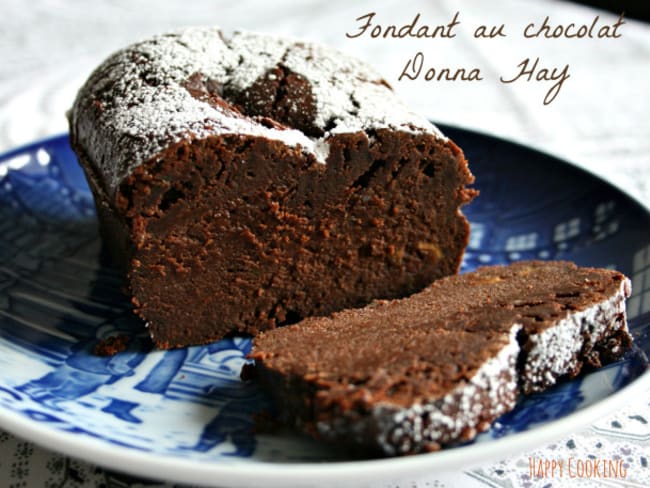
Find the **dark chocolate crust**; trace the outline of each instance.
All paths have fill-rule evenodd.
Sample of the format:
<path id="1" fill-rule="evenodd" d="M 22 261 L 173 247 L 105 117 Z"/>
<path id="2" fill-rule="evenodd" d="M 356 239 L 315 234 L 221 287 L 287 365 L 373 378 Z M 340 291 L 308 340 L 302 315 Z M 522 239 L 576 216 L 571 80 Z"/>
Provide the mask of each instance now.
<path id="1" fill-rule="evenodd" d="M 254 339 L 255 373 L 264 389 L 274 398 L 282 419 L 319 439 L 353 444 L 391 455 L 426 451 L 473 437 L 516 404 L 517 391 L 540 391 L 560 380 L 573 377 L 586 367 L 596 367 L 620 357 L 632 342 L 626 326 L 624 302 L 630 291 L 629 280 L 616 271 L 578 267 L 572 263 L 533 261 L 483 268 L 471 273 L 444 278 L 406 299 L 375 302 L 365 308 L 334 313 L 331 317 L 309 318 L 296 325 L 262 333 Z"/>
<path id="2" fill-rule="evenodd" d="M 356 61 L 338 61 L 337 53 L 312 46 L 247 35 L 261 46 L 278 44 L 281 57 L 247 84 L 237 78 L 236 66 L 253 62 L 241 35 L 225 41 L 216 30 L 166 36 L 136 45 L 116 55 L 99 68 L 80 93 L 71 115 L 71 139 L 95 196 L 102 233 L 116 263 L 125 268 L 137 313 L 147 322 L 152 338 L 161 349 L 210 342 L 232 332 L 252 333 L 346 308 L 363 306 L 375 298 L 394 298 L 418 291 L 435 279 L 458 272 L 470 227 L 459 209 L 476 194 L 465 186 L 474 181 L 460 149 L 429 124 L 404 110 L 385 83 Z M 180 61 L 172 68 L 161 63 L 177 62 L 169 53 L 179 50 L 190 60 L 203 43 L 219 54 L 228 69 L 205 73 Z M 330 59 L 343 63 L 348 73 L 306 75 L 295 70 L 326 66 Z M 178 105 L 178 121 L 158 119 Z M 173 126 L 186 123 L 181 136 L 158 125 Z M 332 116 L 338 105 L 318 97 L 328 96 L 340 101 L 341 114 Z M 234 69 L 228 56 L 237 49 L 241 57 Z M 155 111 L 155 120 L 140 120 L 135 116 Z M 135 124 L 136 138 L 131 137 L 128 124 Z"/>

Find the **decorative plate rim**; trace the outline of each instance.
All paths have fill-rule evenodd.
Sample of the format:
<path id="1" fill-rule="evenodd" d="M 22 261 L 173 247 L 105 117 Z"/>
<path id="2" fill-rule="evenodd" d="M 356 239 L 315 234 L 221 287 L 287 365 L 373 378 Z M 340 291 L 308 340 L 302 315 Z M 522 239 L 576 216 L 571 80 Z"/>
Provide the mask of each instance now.
<path id="1" fill-rule="evenodd" d="M 248 486 L 262 482 L 267 486 L 287 486 L 288 482 L 299 484 L 313 482 L 315 477 L 322 482 L 345 483 L 346 478 L 363 473 L 378 481 L 393 478 L 400 472 L 406 472 L 414 478 L 434 469 L 445 471 L 468 467 L 492 459 L 505 457 L 517 451 L 560 437 L 568 431 L 573 431 L 613 411 L 632 395 L 650 388 L 650 370 L 646 372 L 612 395 L 596 403 L 533 430 L 516 433 L 497 440 L 499 449 L 495 449 L 493 442 L 474 444 L 413 456 L 354 461 L 277 463 L 238 461 L 226 464 L 219 462 L 212 463 L 166 455 L 143 452 L 109 444 L 104 441 L 81 436 L 32 422 L 17 413 L 0 409 L 0 427 L 16 435 L 51 450 L 56 446 L 56 451 L 115 470 L 153 479 L 205 485 L 213 485 L 205 482 L 218 476 L 217 486 Z M 348 482 L 357 483 L 359 478 L 351 478 Z"/>
<path id="2" fill-rule="evenodd" d="M 415 456 L 349 461 L 301 462 L 284 462 L 278 463 L 242 460 L 231 458 L 228 462 L 199 460 L 143 451 L 112 445 L 104 441 L 67 432 L 32 421 L 15 412 L 0 408 L 0 427 L 13 434 L 48 449 L 118 471 L 153 479 L 175 482 L 238 487 L 263 483 L 267 486 L 286 486 L 294 484 L 332 483 L 357 485 L 361 474 L 367 482 L 408 477 L 416 478 L 434 470 L 445 471 L 468 468 L 486 461 L 506 457 L 519 450 L 526 449 L 560 437 L 568 431 L 573 431 L 612 412 L 629 398 L 650 388 L 650 369 L 607 398 L 532 430 L 515 433 L 497 440 L 498 449 L 493 442 L 472 444 Z M 590 170 L 552 154 L 498 136 L 468 128 L 439 123 L 437 127 L 471 133 L 542 155 L 586 174 L 602 183 L 615 189 L 650 215 L 650 206 L 614 182 L 609 181 Z M 68 133 L 61 133 L 22 145 L 0 154 L 4 160 L 66 137 Z"/>

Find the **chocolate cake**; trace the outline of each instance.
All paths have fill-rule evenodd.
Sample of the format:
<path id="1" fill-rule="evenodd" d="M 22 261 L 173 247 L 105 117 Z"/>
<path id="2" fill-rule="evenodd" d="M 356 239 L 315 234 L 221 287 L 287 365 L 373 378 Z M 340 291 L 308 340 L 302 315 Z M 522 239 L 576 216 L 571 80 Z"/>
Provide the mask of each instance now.
<path id="1" fill-rule="evenodd" d="M 136 312 L 146 321 L 155 343 L 163 348 L 210 342 L 232 332 L 251 333 L 349 307 L 361 307 L 376 298 L 394 298 L 418 291 L 436 279 L 457 272 L 468 240 L 468 223 L 458 209 L 476 194 L 466 186 L 474 181 L 460 149 L 423 118 L 412 113 L 400 102 L 386 82 L 367 65 L 334 50 L 308 43 L 243 32 L 227 36 L 215 28 L 194 28 L 139 42 L 109 57 L 91 76 L 80 91 L 70 114 L 71 140 L 95 197 L 102 235 L 116 263 L 125 269 Z"/>
<path id="2" fill-rule="evenodd" d="M 486 430 L 492 421 L 514 407 L 519 392 L 539 391 L 562 379 L 576 376 L 585 366 L 594 367 L 616 359 L 632 344 L 625 318 L 625 299 L 630 293 L 630 281 L 617 271 L 578 267 L 568 262 L 522 262 L 506 266 L 483 267 L 471 273 L 443 278 L 417 294 L 400 300 L 376 301 L 362 309 L 346 310 L 327 317 L 309 318 L 298 324 L 262 333 L 255 338 L 251 358 L 255 359 L 254 374 L 275 401 L 282 420 L 320 439 L 364 447 L 367 451 L 395 455 L 426 451 L 473 438 L 478 432 Z"/>

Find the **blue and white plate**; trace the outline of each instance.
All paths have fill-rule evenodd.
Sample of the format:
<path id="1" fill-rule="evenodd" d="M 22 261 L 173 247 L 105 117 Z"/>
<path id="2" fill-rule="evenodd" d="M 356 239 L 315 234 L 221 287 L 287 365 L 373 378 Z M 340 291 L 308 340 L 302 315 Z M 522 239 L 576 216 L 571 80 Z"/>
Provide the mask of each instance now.
<path id="1" fill-rule="evenodd" d="M 620 362 L 525 400 L 473 443 L 435 453 L 393 459 L 349 460 L 337 451 L 290 433 L 254 434 L 254 414 L 268 408 L 270 402 L 254 385 L 240 382 L 239 373 L 251 343 L 246 337 L 226 340 L 206 346 L 169 351 L 152 350 L 145 336 L 131 342 L 127 350 L 110 358 L 91 353 L 98 341 L 125 331 L 143 330 L 120 290 L 121 279 L 101 252 L 92 197 L 65 136 L 54 137 L 0 156 L 0 427 L 48 447 L 108 467 L 152 478 L 225 486 L 356 485 L 374 480 L 411 477 L 435 470 L 463 467 L 534 445 L 596 419 L 650 385 L 646 354 L 650 353 L 650 213 L 618 189 L 560 160 L 502 140 L 454 128 L 443 128 L 466 152 L 482 195 L 465 210 L 472 224 L 472 236 L 462 270 L 529 258 L 574 260 L 577 264 L 617 268 L 633 279 L 633 295 L 627 307 L 637 347 Z"/>

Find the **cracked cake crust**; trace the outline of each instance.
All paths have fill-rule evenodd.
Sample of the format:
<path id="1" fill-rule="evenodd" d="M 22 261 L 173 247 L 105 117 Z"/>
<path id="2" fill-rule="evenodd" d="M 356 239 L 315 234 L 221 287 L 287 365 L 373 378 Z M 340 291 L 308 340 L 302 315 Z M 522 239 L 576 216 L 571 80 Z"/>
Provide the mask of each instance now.
<path id="1" fill-rule="evenodd" d="M 369 66 L 340 52 L 319 45 L 248 32 L 235 32 L 228 38 L 217 28 L 190 28 L 140 42 L 115 53 L 94 71 L 79 93 L 70 114 L 73 142 L 84 150 L 102 178 L 105 193 L 112 198 L 120 183 L 138 167 L 173 143 L 222 134 L 241 134 L 278 140 L 313 156 L 323 164 L 327 156 L 322 151 L 329 136 L 383 128 L 432 135 L 443 140 L 447 140 L 430 122 L 412 112 L 396 97 L 386 82 Z M 269 127 L 259 120 L 242 114 L 265 117 L 280 122 Z M 203 85 L 197 90 L 191 88 L 195 84 Z"/>

